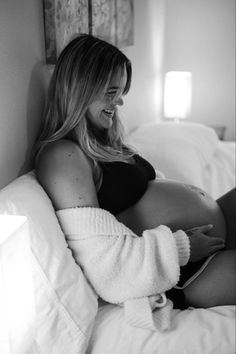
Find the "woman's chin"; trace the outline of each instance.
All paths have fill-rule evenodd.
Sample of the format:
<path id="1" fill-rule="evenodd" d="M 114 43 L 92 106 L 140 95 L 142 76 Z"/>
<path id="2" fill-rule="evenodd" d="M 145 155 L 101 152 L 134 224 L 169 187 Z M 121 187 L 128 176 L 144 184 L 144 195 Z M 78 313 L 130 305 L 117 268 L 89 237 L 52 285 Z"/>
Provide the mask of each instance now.
<path id="1" fill-rule="evenodd" d="M 112 127 L 113 123 L 113 115 L 112 117 L 108 117 L 104 115 L 101 120 L 101 128 L 106 129 L 108 129 Z"/>

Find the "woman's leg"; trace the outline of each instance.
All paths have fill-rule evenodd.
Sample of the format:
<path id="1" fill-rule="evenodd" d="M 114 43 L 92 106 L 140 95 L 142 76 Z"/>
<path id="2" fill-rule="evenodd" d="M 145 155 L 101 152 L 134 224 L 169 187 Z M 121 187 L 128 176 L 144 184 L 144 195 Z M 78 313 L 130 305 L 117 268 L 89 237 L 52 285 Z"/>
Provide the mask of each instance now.
<path id="1" fill-rule="evenodd" d="M 236 250 L 226 250 L 218 253 L 210 262 L 201 274 L 188 286 L 184 289 L 184 293 L 187 304 L 194 307 L 201 308 L 207 308 L 215 306 L 224 305 L 232 305 L 236 303 L 236 279 L 235 275 L 236 265 Z"/>
<path id="2" fill-rule="evenodd" d="M 217 202 L 219 205 L 224 215 L 226 223 L 227 230 L 226 245 L 226 249 L 235 249 L 236 247 L 236 223 L 235 219 L 236 215 L 236 190 L 235 188 L 230 191 L 218 199 Z"/>

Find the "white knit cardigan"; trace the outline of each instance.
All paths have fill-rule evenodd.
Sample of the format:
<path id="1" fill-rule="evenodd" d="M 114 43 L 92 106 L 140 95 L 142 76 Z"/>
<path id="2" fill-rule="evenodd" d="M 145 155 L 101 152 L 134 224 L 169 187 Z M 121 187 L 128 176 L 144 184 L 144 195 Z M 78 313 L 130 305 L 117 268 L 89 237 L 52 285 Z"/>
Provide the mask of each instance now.
<path id="1" fill-rule="evenodd" d="M 174 233 L 167 227 L 162 225 L 153 229 L 144 231 L 141 238 L 139 237 L 107 211 L 99 208 L 86 207 L 64 209 L 57 211 L 57 216 L 70 248 L 76 261 L 81 267 L 85 275 L 99 296 L 104 300 L 111 303 L 123 305 L 128 324 L 153 330 L 164 330 L 170 328 L 172 302 L 166 299 L 165 292 L 177 284 L 180 272 L 180 267 L 188 263 L 190 252 L 189 240 L 185 233 L 180 230 Z"/>

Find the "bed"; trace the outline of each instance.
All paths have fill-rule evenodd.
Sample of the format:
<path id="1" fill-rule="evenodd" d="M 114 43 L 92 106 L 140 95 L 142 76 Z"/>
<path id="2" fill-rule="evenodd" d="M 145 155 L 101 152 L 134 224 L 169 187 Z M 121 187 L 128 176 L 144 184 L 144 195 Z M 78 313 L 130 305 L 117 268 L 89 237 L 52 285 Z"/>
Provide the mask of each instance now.
<path id="1" fill-rule="evenodd" d="M 226 354 L 235 353 L 235 306 L 221 306 L 205 309 L 173 310 L 171 316 L 171 328 L 167 331 L 152 331 L 127 324 L 123 307 L 98 301 L 97 296 L 85 277 L 82 270 L 75 262 L 71 252 L 66 243 L 51 202 L 31 171 L 12 182 L 0 192 L 0 222 L 2 226 L 4 217 L 16 218 L 20 215 L 24 217 L 23 224 L 6 237 L 0 227 L 0 288 L 5 290 L 0 294 L 0 342 L 1 354 L 9 353 L 76 354 L 80 353 L 95 354 L 124 354 L 209 353 Z M 213 130 L 202 125 L 190 123 L 176 125 L 168 123 L 144 125 L 129 135 L 129 142 L 160 171 L 168 178 L 174 179 L 197 185 L 207 191 L 216 198 L 235 185 L 235 142 L 220 142 Z M 31 274 L 24 274 L 19 266 L 28 258 Z M 32 286 L 25 289 L 26 275 L 32 280 Z M 16 317 L 16 308 L 21 310 L 22 323 Z M 28 253 L 20 252 L 23 240 Z M 6 225 L 11 225 L 10 219 Z M 25 273 L 30 269 L 25 267 Z M 9 322 L 12 317 L 13 323 Z"/>

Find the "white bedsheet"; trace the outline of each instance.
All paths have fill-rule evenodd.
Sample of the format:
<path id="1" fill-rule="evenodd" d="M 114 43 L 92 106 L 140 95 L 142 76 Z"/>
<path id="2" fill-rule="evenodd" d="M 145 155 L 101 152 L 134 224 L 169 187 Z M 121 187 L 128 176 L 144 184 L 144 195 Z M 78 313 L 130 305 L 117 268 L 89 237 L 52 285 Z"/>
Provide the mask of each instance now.
<path id="1" fill-rule="evenodd" d="M 123 309 L 118 306 L 110 305 L 104 305 L 99 308 L 99 312 L 96 320 L 94 330 L 89 345 L 87 353 L 92 354 L 186 354 L 235 354 L 235 306 L 228 306 L 214 307 L 206 310 L 202 309 L 190 309 L 182 311 L 178 310 L 173 310 L 173 327 L 170 331 L 163 333 L 149 331 L 128 326 L 125 322 Z"/>

